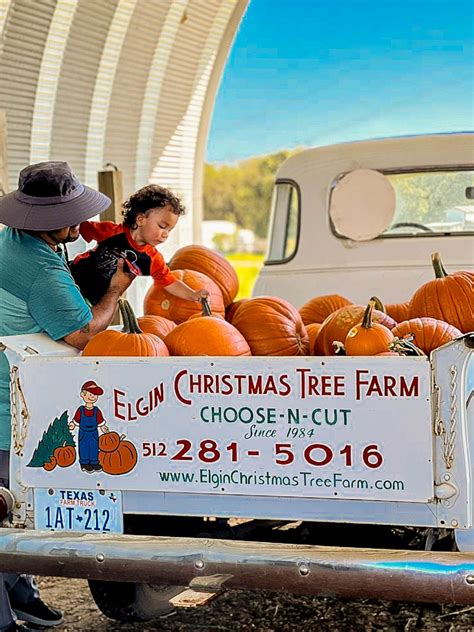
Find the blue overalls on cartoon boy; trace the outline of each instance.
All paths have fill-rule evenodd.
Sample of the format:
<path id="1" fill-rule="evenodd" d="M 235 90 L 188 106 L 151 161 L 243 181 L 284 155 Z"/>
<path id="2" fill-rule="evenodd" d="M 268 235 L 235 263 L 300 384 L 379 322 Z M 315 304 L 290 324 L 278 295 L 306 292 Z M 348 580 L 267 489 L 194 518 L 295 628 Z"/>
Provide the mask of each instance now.
<path id="1" fill-rule="evenodd" d="M 89 380 L 82 385 L 80 395 L 84 402 L 76 411 L 73 418 L 73 423 L 69 427 L 74 428 L 77 424 L 79 427 L 78 439 L 79 461 L 81 466 L 81 470 L 90 473 L 97 471 L 101 471 L 102 467 L 99 462 L 99 435 L 98 428 L 101 426 L 102 431 L 107 431 L 102 413 L 100 409 L 94 405 L 97 401 L 99 396 L 103 394 L 104 390 L 93 381 Z"/>

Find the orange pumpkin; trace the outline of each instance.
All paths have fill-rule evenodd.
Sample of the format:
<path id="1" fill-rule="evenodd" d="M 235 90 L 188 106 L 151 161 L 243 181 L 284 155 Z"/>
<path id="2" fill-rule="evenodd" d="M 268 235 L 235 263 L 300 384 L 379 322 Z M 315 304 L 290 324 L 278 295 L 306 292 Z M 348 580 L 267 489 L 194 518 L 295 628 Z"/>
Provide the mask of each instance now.
<path id="1" fill-rule="evenodd" d="M 261 296 L 249 300 L 238 308 L 233 320 L 233 324 L 242 334 L 247 341 L 253 355 L 270 356 L 287 356 L 309 355 L 309 337 L 298 311 L 287 301 L 278 297 Z"/>
<path id="2" fill-rule="evenodd" d="M 56 460 L 57 465 L 61 467 L 69 467 L 75 462 L 76 458 L 76 451 L 74 446 L 68 445 L 63 445 L 65 446 L 58 447 L 53 451 L 53 456 Z"/>
<path id="3" fill-rule="evenodd" d="M 192 270 L 203 274 L 210 278 L 217 284 L 221 291 L 223 298 L 225 307 L 231 304 L 238 292 L 239 288 L 239 282 L 237 274 L 231 264 L 220 254 L 204 246 L 198 245 L 189 245 L 176 250 L 169 263 L 170 270 Z"/>
<path id="4" fill-rule="evenodd" d="M 395 339 L 390 329 L 383 325 L 372 321 L 372 315 L 376 302 L 375 300 L 370 300 L 364 313 L 362 322 L 349 330 L 344 343 L 346 355 L 351 356 L 365 356 L 376 355 L 380 353 L 388 351 L 390 343 Z"/>
<path id="5" fill-rule="evenodd" d="M 169 352 L 164 343 L 159 337 L 152 334 L 144 333 L 138 326 L 136 318 L 128 301 L 122 299 L 118 302 L 124 326 L 121 332 L 111 329 L 106 330 L 95 335 L 87 344 L 82 353 L 83 356 L 169 356 Z"/>
<path id="6" fill-rule="evenodd" d="M 443 321 L 431 318 L 415 318 L 400 323 L 391 331 L 395 336 L 401 338 L 411 335 L 416 346 L 426 354 L 428 354 L 435 349 L 461 336 L 462 332 L 455 327 Z"/>
<path id="7" fill-rule="evenodd" d="M 166 344 L 172 355 L 181 356 L 250 356 L 251 352 L 248 344 L 243 336 L 235 327 L 220 316 L 214 318 L 207 302 L 203 300 L 203 310 L 201 316 L 193 316 L 187 321 L 179 325 L 169 333 L 165 340 Z"/>
<path id="8" fill-rule="evenodd" d="M 173 296 L 162 286 L 154 283 L 148 290 L 145 296 L 144 303 L 144 311 L 146 315 L 151 314 L 162 316 L 179 324 L 185 321 L 194 314 L 200 314 L 201 310 L 201 306 L 199 302 L 188 300 Z M 209 293 L 209 302 L 213 313 L 224 316 L 225 312 L 224 303 L 221 290 L 213 280 L 204 274 L 190 270 L 174 270 L 172 273 L 175 278 L 182 281 L 195 290 L 202 289 L 206 289 Z"/>
<path id="9" fill-rule="evenodd" d="M 341 308 L 326 318 L 316 339 L 314 355 L 336 355 L 335 351 L 333 347 L 333 342 L 338 341 L 344 342 L 350 329 L 362 321 L 366 307 L 359 305 L 352 305 Z M 383 325 L 391 330 L 397 324 L 392 318 L 379 309 L 374 309 L 372 313 L 372 320 Z M 383 307 L 379 300 L 376 306 Z"/>
<path id="10" fill-rule="evenodd" d="M 308 334 L 309 340 L 309 353 L 313 355 L 316 338 L 322 326 L 322 323 L 312 323 L 305 326 Z"/>
<path id="11" fill-rule="evenodd" d="M 324 295 L 313 298 L 303 305 L 299 310 L 299 312 L 305 325 L 313 323 L 323 323 L 326 318 L 340 308 L 352 304 L 352 301 L 340 295 L 335 294 L 333 295 Z"/>
<path id="12" fill-rule="evenodd" d="M 241 299 L 232 303 L 226 307 L 225 314 L 225 318 L 228 322 L 232 323 L 234 317 L 236 312 L 240 307 L 242 305 L 250 299 L 246 298 L 243 298 Z"/>
<path id="13" fill-rule="evenodd" d="M 398 323 L 402 322 L 409 319 L 410 304 L 407 300 L 407 302 L 394 304 L 389 304 L 385 305 L 385 312 Z"/>
<path id="14" fill-rule="evenodd" d="M 116 450 L 119 446 L 120 442 L 120 435 L 116 432 L 110 431 L 100 435 L 99 440 L 99 449 L 103 452 L 112 452 Z"/>
<path id="15" fill-rule="evenodd" d="M 462 332 L 466 333 L 474 330 L 474 274 L 466 271 L 460 271 L 449 275 L 445 270 L 439 253 L 432 253 L 432 263 L 435 273 L 435 279 L 424 284 L 413 295 L 410 302 L 410 318 L 429 317 L 444 321 L 456 327 Z"/>
<path id="16" fill-rule="evenodd" d="M 49 461 L 43 464 L 43 468 L 47 471 L 51 471 L 56 467 L 57 463 L 56 459 L 53 455 Z"/>
<path id="17" fill-rule="evenodd" d="M 164 317 L 155 315 L 145 315 L 137 319 L 138 325 L 143 332 L 157 335 L 162 341 L 170 331 L 176 327 L 176 323 Z"/>
<path id="18" fill-rule="evenodd" d="M 138 460 L 138 455 L 135 446 L 129 441 L 121 439 L 118 448 L 111 452 L 107 452 L 99 451 L 99 461 L 105 473 L 115 475 L 125 474 L 131 471 L 135 466 Z"/>

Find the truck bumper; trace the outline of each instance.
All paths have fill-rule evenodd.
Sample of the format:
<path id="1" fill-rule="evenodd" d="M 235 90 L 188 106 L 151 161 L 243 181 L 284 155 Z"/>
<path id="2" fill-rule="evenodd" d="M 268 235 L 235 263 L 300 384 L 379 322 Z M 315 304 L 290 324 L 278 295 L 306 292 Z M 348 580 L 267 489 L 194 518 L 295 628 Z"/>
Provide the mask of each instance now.
<path id="1" fill-rule="evenodd" d="M 474 553 L 361 549 L 205 539 L 123 535 L 117 536 L 41 531 L 0 529 L 0 570 L 24 573 L 105 580 L 172 585 L 189 585 L 198 591 L 206 588 L 283 591 L 306 595 L 469 604 L 474 604 Z"/>

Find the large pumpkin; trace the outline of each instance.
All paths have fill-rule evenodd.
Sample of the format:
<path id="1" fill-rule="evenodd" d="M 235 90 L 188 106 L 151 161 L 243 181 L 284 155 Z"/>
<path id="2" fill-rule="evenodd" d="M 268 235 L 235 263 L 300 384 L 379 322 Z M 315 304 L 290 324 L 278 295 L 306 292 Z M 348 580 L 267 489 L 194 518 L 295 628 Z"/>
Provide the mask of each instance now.
<path id="1" fill-rule="evenodd" d="M 335 351 L 333 347 L 333 342 L 338 341 L 343 343 L 350 329 L 362 321 L 366 307 L 361 305 L 351 305 L 339 309 L 328 317 L 324 322 L 316 339 L 314 353 L 316 355 L 335 355 Z M 374 309 L 372 313 L 372 320 L 385 326 L 391 329 L 396 325 L 395 321 L 382 311 Z M 381 306 L 380 301 L 376 304 Z"/>
<path id="2" fill-rule="evenodd" d="M 155 315 L 145 315 L 137 318 L 138 325 L 143 332 L 153 334 L 157 336 L 163 341 L 169 332 L 176 327 L 176 323 L 164 317 Z"/>
<path id="3" fill-rule="evenodd" d="M 231 304 L 238 292 L 239 288 L 239 282 L 237 274 L 231 264 L 220 254 L 204 246 L 198 245 L 189 245 L 176 250 L 169 263 L 170 270 L 192 270 L 204 274 L 214 280 L 221 290 L 225 307 Z"/>
<path id="4" fill-rule="evenodd" d="M 413 295 L 410 302 L 410 318 L 429 317 L 444 321 L 456 327 L 462 332 L 466 333 L 474 330 L 474 273 L 463 271 L 448 274 L 444 267 L 439 253 L 432 253 L 432 262 L 435 273 L 435 279 L 424 284 Z"/>
<path id="5" fill-rule="evenodd" d="M 288 356 L 309 355 L 309 338 L 299 312 L 287 301 L 278 297 L 269 297 L 263 296 L 251 299 L 239 307 L 233 319 L 233 325 L 240 331 L 247 341 L 253 355 L 270 356 Z"/>
<path id="6" fill-rule="evenodd" d="M 389 345 L 394 340 L 394 336 L 389 328 L 381 324 L 373 322 L 372 315 L 375 305 L 375 300 L 370 300 L 364 313 L 362 322 L 350 329 L 346 336 L 344 344 L 347 356 L 368 356 L 377 355 L 389 351 Z"/>
<path id="7" fill-rule="evenodd" d="M 148 290 L 145 296 L 144 303 L 144 312 L 146 315 L 151 314 L 162 316 L 179 324 L 185 321 L 194 314 L 200 314 L 201 310 L 201 306 L 199 302 L 188 300 L 173 296 L 161 285 L 154 283 Z M 181 280 L 194 290 L 205 289 L 210 293 L 208 298 L 213 314 L 224 316 L 225 312 L 224 303 L 221 290 L 215 282 L 210 278 L 202 273 L 191 270 L 173 270 L 172 273 L 177 280 Z"/>
<path id="8" fill-rule="evenodd" d="M 138 458 L 137 451 L 134 445 L 130 441 L 121 439 L 119 445 L 115 451 L 107 452 L 99 451 L 99 461 L 105 473 L 115 475 L 125 474 L 131 471 L 136 465 Z"/>
<path id="9" fill-rule="evenodd" d="M 352 304 L 352 301 L 342 296 L 335 294 L 331 295 L 324 295 L 313 298 L 303 305 L 299 310 L 299 312 L 305 325 L 316 323 L 323 323 L 326 318 L 340 308 Z"/>
<path id="10" fill-rule="evenodd" d="M 193 316 L 187 321 L 179 325 L 169 333 L 165 340 L 166 344 L 172 355 L 181 356 L 247 356 L 251 355 L 250 347 L 240 332 L 232 325 L 220 316 L 213 316 L 208 304 L 204 299 L 201 316 Z"/>
<path id="11" fill-rule="evenodd" d="M 400 323 L 392 330 L 394 336 L 401 338 L 412 335 L 414 344 L 426 354 L 428 354 L 435 349 L 461 336 L 462 332 L 455 327 L 443 321 L 427 317 L 411 319 Z"/>
<path id="12" fill-rule="evenodd" d="M 169 356 L 168 350 L 162 340 L 156 336 L 152 334 L 143 333 L 139 327 L 136 318 L 128 301 L 121 299 L 119 302 L 119 307 L 124 325 L 122 331 L 109 329 L 99 333 L 92 338 L 87 344 L 82 353 L 83 356 Z"/>

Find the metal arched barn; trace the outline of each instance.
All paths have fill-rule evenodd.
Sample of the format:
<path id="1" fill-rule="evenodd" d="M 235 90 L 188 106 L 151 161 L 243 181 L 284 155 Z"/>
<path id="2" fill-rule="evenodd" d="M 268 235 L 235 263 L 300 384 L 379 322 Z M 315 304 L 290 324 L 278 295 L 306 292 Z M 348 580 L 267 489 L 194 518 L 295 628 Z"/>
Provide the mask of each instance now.
<path id="1" fill-rule="evenodd" d="M 97 187 L 97 172 L 107 163 L 116 164 L 123 173 L 123 191 L 126 196 L 147 182 L 157 182 L 178 192 L 186 203 L 188 214 L 182 218 L 165 254 L 180 245 L 197 240 L 201 213 L 202 169 L 210 120 L 216 94 L 226 59 L 248 0 L 0 0 L 0 184 L 4 191 L 16 188 L 18 171 L 27 164 L 47 160 L 67 160 L 82 181 L 91 186 Z"/>

